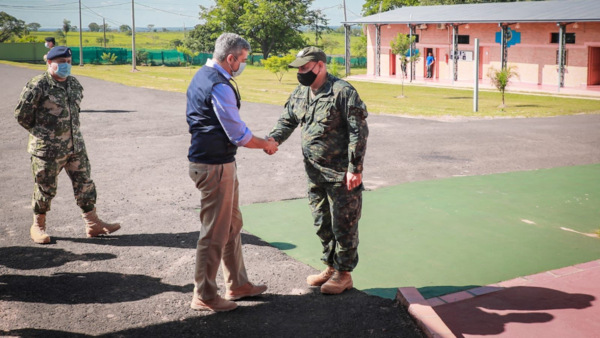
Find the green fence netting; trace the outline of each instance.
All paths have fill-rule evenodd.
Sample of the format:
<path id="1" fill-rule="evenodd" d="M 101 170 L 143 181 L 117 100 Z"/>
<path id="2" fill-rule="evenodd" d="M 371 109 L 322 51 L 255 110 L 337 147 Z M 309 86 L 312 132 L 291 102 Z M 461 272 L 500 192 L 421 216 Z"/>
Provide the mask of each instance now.
<path id="1" fill-rule="evenodd" d="M 186 56 L 176 50 L 145 49 L 135 50 L 138 55 L 138 63 L 156 66 L 175 66 L 186 65 L 186 61 L 194 65 L 204 65 L 209 58 L 213 58 L 211 53 L 200 53 L 191 60 Z M 0 43 L 0 60 L 4 60 L 22 62 L 43 62 L 43 57 L 48 51 L 42 43 Z M 131 56 L 131 49 L 121 48 L 83 47 L 83 64 L 107 64 L 110 62 L 102 58 L 104 54 L 109 54 L 116 57 L 113 64 L 130 64 L 132 59 Z M 352 67 L 362 67 L 366 66 L 367 59 L 363 57 L 359 58 L 351 58 L 350 62 Z M 72 53 L 72 64 L 80 64 L 80 56 L 79 47 L 71 47 Z M 251 64 L 259 63 L 263 59 L 263 55 L 250 55 L 247 62 Z M 334 59 L 339 65 L 344 65 L 344 57 L 330 57 L 327 57 L 327 63 L 331 63 Z"/>

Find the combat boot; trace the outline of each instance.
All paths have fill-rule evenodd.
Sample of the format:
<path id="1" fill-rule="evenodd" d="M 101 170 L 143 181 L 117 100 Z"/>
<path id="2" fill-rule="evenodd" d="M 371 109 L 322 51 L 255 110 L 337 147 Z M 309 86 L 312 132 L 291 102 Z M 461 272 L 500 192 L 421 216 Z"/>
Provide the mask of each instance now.
<path id="1" fill-rule="evenodd" d="M 99 218 L 96 213 L 95 207 L 92 211 L 82 214 L 82 217 L 85 222 L 87 237 L 96 237 L 102 234 L 109 234 L 114 232 L 120 229 L 121 227 L 119 223 L 106 223 Z"/>
<path id="2" fill-rule="evenodd" d="M 44 244 L 49 243 L 51 239 L 49 235 L 45 232 L 46 224 L 46 214 L 34 214 L 33 220 L 33 224 L 30 229 L 30 234 L 32 239 L 35 243 Z"/>
<path id="3" fill-rule="evenodd" d="M 328 294 L 339 294 L 343 292 L 352 288 L 353 284 L 351 273 L 347 271 L 338 271 L 336 270 L 333 275 L 326 283 L 321 286 L 321 293 Z"/>
<path id="4" fill-rule="evenodd" d="M 307 277 L 307 283 L 311 286 L 320 286 L 327 282 L 332 276 L 334 274 L 335 270 L 332 266 L 328 266 L 327 269 L 316 275 L 311 275 Z"/>

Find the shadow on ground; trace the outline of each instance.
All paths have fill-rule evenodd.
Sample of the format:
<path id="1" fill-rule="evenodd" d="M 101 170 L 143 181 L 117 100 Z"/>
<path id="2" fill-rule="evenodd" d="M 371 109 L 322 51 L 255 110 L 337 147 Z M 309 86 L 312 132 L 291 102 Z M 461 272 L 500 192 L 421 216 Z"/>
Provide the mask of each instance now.
<path id="1" fill-rule="evenodd" d="M 594 296 L 583 294 L 572 294 L 547 288 L 519 286 L 458 302 L 434 307 L 435 310 L 457 337 L 464 337 L 464 335 L 496 335 L 504 332 L 507 324 L 512 323 L 526 323 L 530 324 L 551 322 L 555 317 L 551 314 L 542 311 L 565 309 L 584 309 L 592 306 L 591 302 L 595 300 Z"/>
<path id="2" fill-rule="evenodd" d="M 193 293 L 193 284 L 182 286 L 163 284 L 160 279 L 143 275 L 139 275 L 104 272 L 89 272 L 87 273 L 60 273 L 49 276 L 0 275 L 0 301 L 15 301 L 33 303 L 58 304 L 120 303 L 145 299 L 164 292 Z"/>
<path id="3" fill-rule="evenodd" d="M 124 113 L 137 112 L 134 110 L 92 110 L 86 109 L 88 110 L 81 110 L 80 113 Z"/>
<path id="4" fill-rule="evenodd" d="M 390 300 L 383 300 L 365 307 L 355 305 L 366 303 L 360 300 L 369 296 L 354 289 L 338 296 L 322 296 L 315 287 L 311 293 L 303 295 L 266 295 L 254 298 L 249 302 L 238 303 L 240 307 L 232 312 L 222 313 L 188 312 L 195 317 L 153 325 L 127 329 L 93 336 L 85 334 L 65 331 L 42 329 L 26 328 L 0 332 L 1 336 L 81 338 L 79 337 L 401 337 L 406 338 L 423 337 L 414 324 L 400 319 L 402 311 L 402 318 L 408 318 L 403 308 Z"/>
<path id="5" fill-rule="evenodd" d="M 182 233 L 145 233 L 127 235 L 109 236 L 90 238 L 73 238 L 52 236 L 54 242 L 62 241 L 66 241 L 78 243 L 101 245 L 108 245 L 122 247 L 130 246 L 134 247 L 138 246 L 143 247 L 148 246 L 190 249 L 195 249 L 199 236 L 199 231 Z M 289 243 L 277 242 L 270 244 L 253 235 L 241 232 L 242 244 L 261 246 L 273 246 L 279 249 L 284 250 L 294 249 L 295 245 Z"/>
<path id="6" fill-rule="evenodd" d="M 118 256 L 107 253 L 99 253 L 77 254 L 61 249 L 57 249 L 37 247 L 14 246 L 16 247 L 6 247 L 0 248 L 0 265 L 13 269 L 28 270 L 58 267 L 70 262 L 77 261 L 97 261 L 113 259 Z"/>

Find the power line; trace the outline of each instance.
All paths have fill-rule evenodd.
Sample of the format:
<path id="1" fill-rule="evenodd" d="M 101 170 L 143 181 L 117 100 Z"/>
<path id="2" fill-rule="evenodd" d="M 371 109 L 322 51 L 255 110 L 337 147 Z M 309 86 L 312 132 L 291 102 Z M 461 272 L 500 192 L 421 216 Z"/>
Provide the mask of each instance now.
<path id="1" fill-rule="evenodd" d="M 196 16 L 192 16 L 178 13 L 174 12 L 172 12 L 160 9 L 150 6 L 145 5 L 140 3 L 136 3 L 137 5 L 153 9 L 159 11 L 171 14 L 185 17 L 189 17 L 197 19 L 199 18 Z"/>

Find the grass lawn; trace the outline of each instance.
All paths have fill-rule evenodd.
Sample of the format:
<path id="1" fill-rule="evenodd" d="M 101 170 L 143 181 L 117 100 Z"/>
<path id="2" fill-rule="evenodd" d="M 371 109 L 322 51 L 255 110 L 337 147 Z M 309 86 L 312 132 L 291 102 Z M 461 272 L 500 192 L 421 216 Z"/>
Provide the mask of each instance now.
<path id="1" fill-rule="evenodd" d="M 176 39 L 183 40 L 183 31 L 173 31 L 171 32 L 136 32 L 136 49 L 172 49 L 169 45 L 169 41 Z M 106 47 L 112 47 L 131 48 L 132 38 L 124 33 L 112 32 L 107 32 L 106 36 L 109 41 Z M 97 42 L 97 38 L 103 38 L 103 32 L 82 32 L 83 47 L 98 47 L 103 45 Z M 67 46 L 79 47 L 79 31 L 75 32 L 69 32 L 67 35 Z M 31 32 L 29 34 L 37 37 L 42 40 L 46 37 L 50 36 L 54 36 L 54 32 Z"/>
<path id="2" fill-rule="evenodd" d="M 505 96 L 508 107 L 503 111 L 498 107 L 501 101 L 499 92 L 480 92 L 479 113 L 472 113 L 472 90 L 463 90 L 405 85 L 404 92 L 407 98 L 402 99 L 394 98 L 400 94 L 400 85 L 359 82 L 352 82 L 371 113 L 380 114 L 398 114 L 416 116 L 445 116 L 508 117 L 541 117 L 580 114 L 600 114 L 600 100 L 569 98 L 509 93 Z M 99 66 L 87 65 L 82 68 L 77 66 L 73 67 L 74 76 L 81 75 L 134 86 L 170 91 L 185 92 L 189 82 L 198 68 L 168 67 L 137 67 L 141 72 L 131 73 L 131 65 Z M 295 73 L 291 71 L 284 75 L 282 82 L 278 82 L 275 76 L 263 68 L 249 65 L 237 81 L 243 101 L 283 105 L 297 84 Z M 45 71 L 45 66 L 3 61 L 1 63 Z M 353 74 L 364 74 L 367 69 L 353 69 Z"/>

